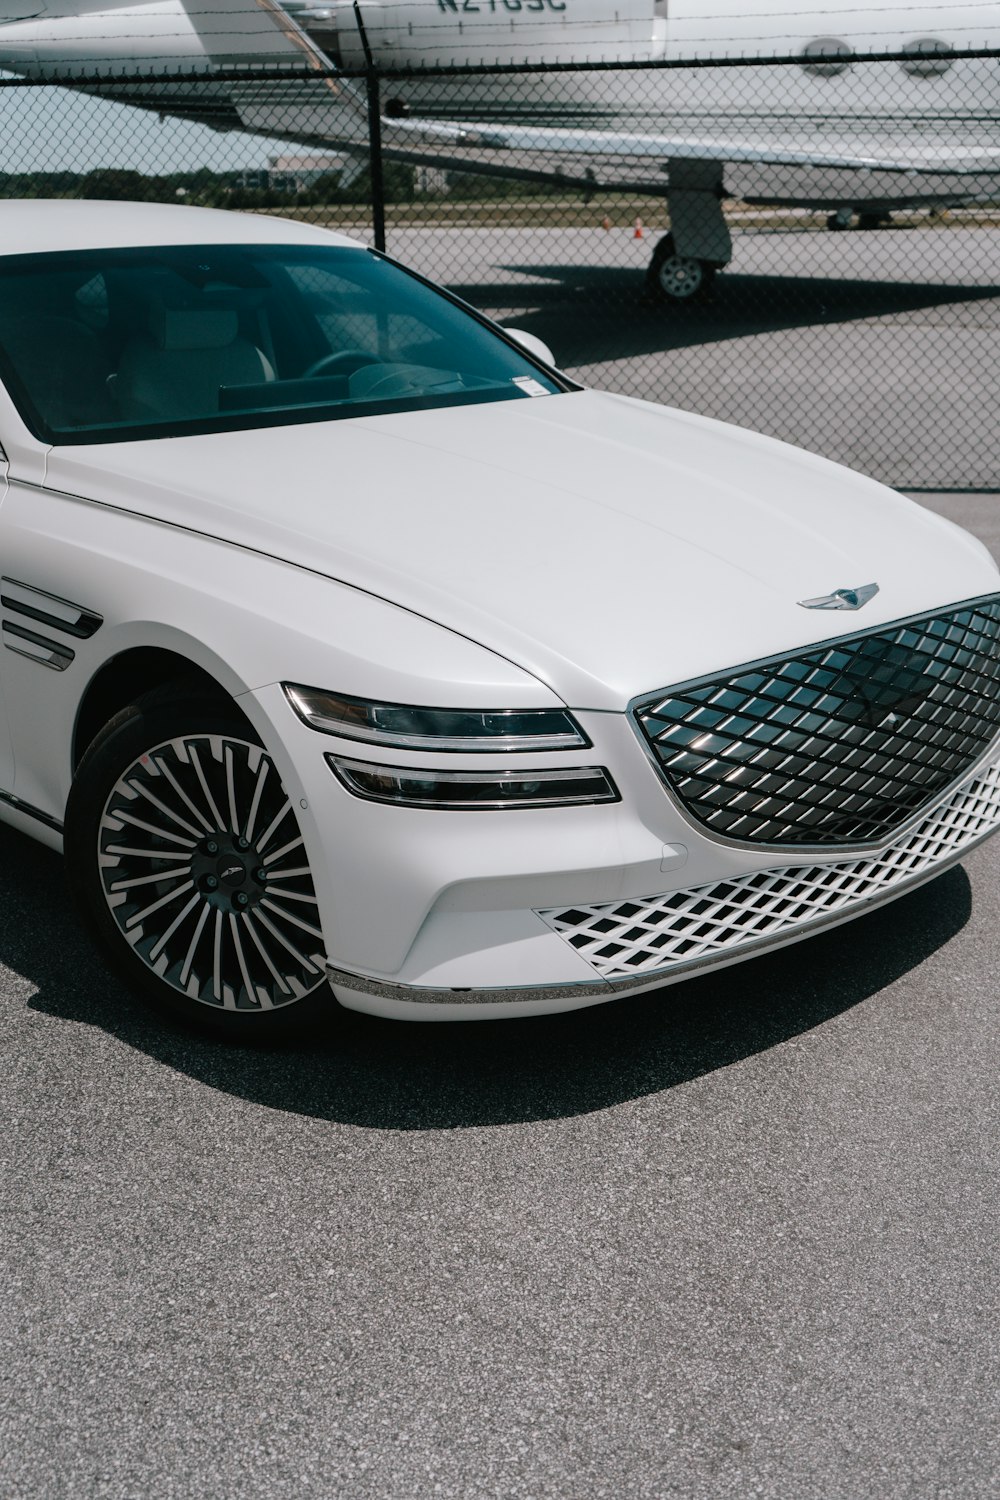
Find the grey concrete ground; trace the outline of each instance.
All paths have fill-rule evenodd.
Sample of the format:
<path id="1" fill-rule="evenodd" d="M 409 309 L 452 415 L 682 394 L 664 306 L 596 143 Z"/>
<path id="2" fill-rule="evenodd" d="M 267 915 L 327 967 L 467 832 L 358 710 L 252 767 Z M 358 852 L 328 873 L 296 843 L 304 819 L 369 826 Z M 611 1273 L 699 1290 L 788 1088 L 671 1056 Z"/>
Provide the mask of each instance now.
<path id="1" fill-rule="evenodd" d="M 98 967 L 69 914 L 58 859 L 15 835 L 0 832 L 3 1081 L 0 1126 L 0 1495 L 10 1500 L 188 1500 L 192 1497 L 382 1500 L 729 1500 L 993 1500 L 1000 1491 L 997 1229 L 1000 842 L 885 911 L 787 952 L 655 994 L 548 1021 L 418 1028 L 346 1017 L 306 1045 L 263 1053 L 199 1041 L 146 1017 Z M 926 502 L 1000 543 L 1000 497 L 927 498 Z"/>
<path id="2" fill-rule="evenodd" d="M 996 434 L 1000 412 L 1000 256 L 1000 229 L 951 225 L 935 228 L 904 222 L 894 229 L 836 234 L 757 225 L 735 232 L 733 260 L 709 303 L 655 310 L 639 305 L 645 268 L 661 229 L 647 228 L 641 241 L 623 224 L 605 232 L 595 208 L 591 227 L 522 229 L 390 229 L 389 250 L 505 322 L 522 326 L 546 339 L 562 366 L 588 384 L 663 401 L 771 433 L 900 486 L 998 488 Z"/>

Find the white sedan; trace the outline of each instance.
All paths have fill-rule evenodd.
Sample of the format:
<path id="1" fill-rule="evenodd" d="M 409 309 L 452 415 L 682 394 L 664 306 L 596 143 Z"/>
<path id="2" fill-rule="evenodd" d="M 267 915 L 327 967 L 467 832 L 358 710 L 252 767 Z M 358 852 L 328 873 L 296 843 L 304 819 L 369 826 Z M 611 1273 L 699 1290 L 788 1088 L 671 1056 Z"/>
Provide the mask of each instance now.
<path id="1" fill-rule="evenodd" d="M 993 561 L 973 538 L 875 483 L 789 446 L 688 414 L 581 388 L 555 371 L 537 339 L 505 331 L 382 256 L 311 226 L 180 207 L 11 201 L 0 206 L 0 430 L 5 488 L 0 513 L 0 818 L 64 852 L 78 902 L 109 963 L 145 996 L 228 1034 L 267 1035 L 334 1002 L 394 1018 L 514 1017 L 586 1006 L 739 960 L 864 912 L 932 877 L 1000 826 L 1000 584 Z"/>

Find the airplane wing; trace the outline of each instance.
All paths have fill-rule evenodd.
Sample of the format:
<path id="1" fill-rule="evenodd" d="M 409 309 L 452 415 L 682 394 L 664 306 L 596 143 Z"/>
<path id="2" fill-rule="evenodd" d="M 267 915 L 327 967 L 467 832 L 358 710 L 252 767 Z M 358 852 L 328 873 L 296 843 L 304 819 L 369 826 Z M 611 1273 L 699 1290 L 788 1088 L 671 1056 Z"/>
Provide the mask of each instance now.
<path id="1" fill-rule="evenodd" d="M 588 166 L 627 166 L 631 172 L 653 170 L 661 186 L 670 161 L 698 161 L 916 175 L 941 173 L 969 177 L 1000 171 L 1000 143 L 953 144 L 911 131 L 882 139 L 877 150 L 861 148 L 849 135 L 839 139 L 824 130 L 822 144 L 793 143 L 785 134 L 756 132 L 752 136 L 711 133 L 573 129 L 544 126 L 504 126 L 382 117 L 381 128 L 384 147 L 404 149 L 423 145 L 457 149 L 470 160 L 477 159 L 499 165 L 544 160 L 557 165 L 561 158 L 574 162 L 582 175 Z M 231 85 L 234 102 L 246 129 L 308 144 L 360 145 L 367 141 L 367 105 L 363 82 L 354 78 L 326 79 L 328 89 L 317 88 L 318 79 L 287 79 Z"/>
<path id="2" fill-rule="evenodd" d="M 719 198 L 829 210 L 866 203 L 875 208 L 949 206 L 994 199 L 1000 192 L 1000 142 L 951 143 L 914 133 L 881 139 L 877 150 L 848 137 L 839 140 L 824 131 L 822 141 L 791 140 L 776 133 L 646 132 L 496 125 L 382 117 L 382 153 L 387 160 L 469 174 L 558 185 L 588 194 L 625 193 L 668 197 L 676 239 L 682 234 L 692 253 L 724 263 L 731 251 L 718 206 Z M 368 151 L 367 103 L 360 82 L 346 79 L 325 93 L 312 81 L 276 80 L 262 84 L 232 84 L 232 100 L 246 129 L 315 148 L 362 156 Z"/>
<path id="3" fill-rule="evenodd" d="M 467 173 L 540 182 L 555 180 L 583 190 L 667 194 L 673 182 L 693 187 L 692 168 L 703 163 L 705 185 L 714 191 L 725 166 L 728 196 L 777 202 L 816 202 L 818 206 L 885 198 L 915 203 L 995 195 L 1000 163 L 1000 143 L 955 144 L 913 134 L 880 141 L 879 148 L 824 134 L 822 143 L 805 143 L 777 135 L 595 130 L 524 126 L 482 126 L 476 123 L 382 117 L 382 150 L 387 159 Z M 362 153 L 368 146 L 367 104 L 363 86 L 357 79 L 325 79 L 326 88 L 306 79 L 230 84 L 233 102 L 246 130 L 312 147 Z M 803 183 L 804 171 L 813 179 L 808 189 Z"/>

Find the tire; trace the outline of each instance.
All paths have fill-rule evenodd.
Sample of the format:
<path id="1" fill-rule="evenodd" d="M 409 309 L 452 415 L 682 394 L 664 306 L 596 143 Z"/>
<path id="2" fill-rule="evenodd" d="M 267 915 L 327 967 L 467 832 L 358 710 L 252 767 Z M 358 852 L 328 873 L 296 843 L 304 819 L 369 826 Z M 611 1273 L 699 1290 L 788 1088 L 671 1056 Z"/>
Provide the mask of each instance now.
<path id="1" fill-rule="evenodd" d="M 338 1008 L 328 984 L 315 892 L 295 814 L 272 761 L 247 720 L 225 700 L 199 698 L 177 686 L 150 693 L 117 715 L 87 750 L 74 781 L 67 808 L 65 843 L 69 881 L 78 906 L 108 964 L 141 997 L 196 1026 L 233 1039 L 272 1039 Z"/>
<path id="2" fill-rule="evenodd" d="M 708 299 L 714 287 L 716 268 L 708 262 L 677 254 L 672 234 L 666 234 L 656 245 L 647 271 L 646 282 L 646 295 L 658 303 L 700 302 Z"/>

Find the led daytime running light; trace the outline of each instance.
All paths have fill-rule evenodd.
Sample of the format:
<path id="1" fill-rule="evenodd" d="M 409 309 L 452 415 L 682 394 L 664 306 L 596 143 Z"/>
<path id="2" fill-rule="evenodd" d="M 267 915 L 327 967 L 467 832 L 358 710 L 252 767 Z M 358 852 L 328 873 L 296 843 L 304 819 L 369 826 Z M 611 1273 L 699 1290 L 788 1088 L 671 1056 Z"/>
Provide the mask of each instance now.
<path id="1" fill-rule="evenodd" d="M 493 771 L 454 771 L 379 765 L 326 754 L 330 768 L 350 793 L 367 800 L 413 807 L 467 810 L 595 804 L 620 800 L 618 791 L 604 767 L 571 767 L 557 770 Z"/>

